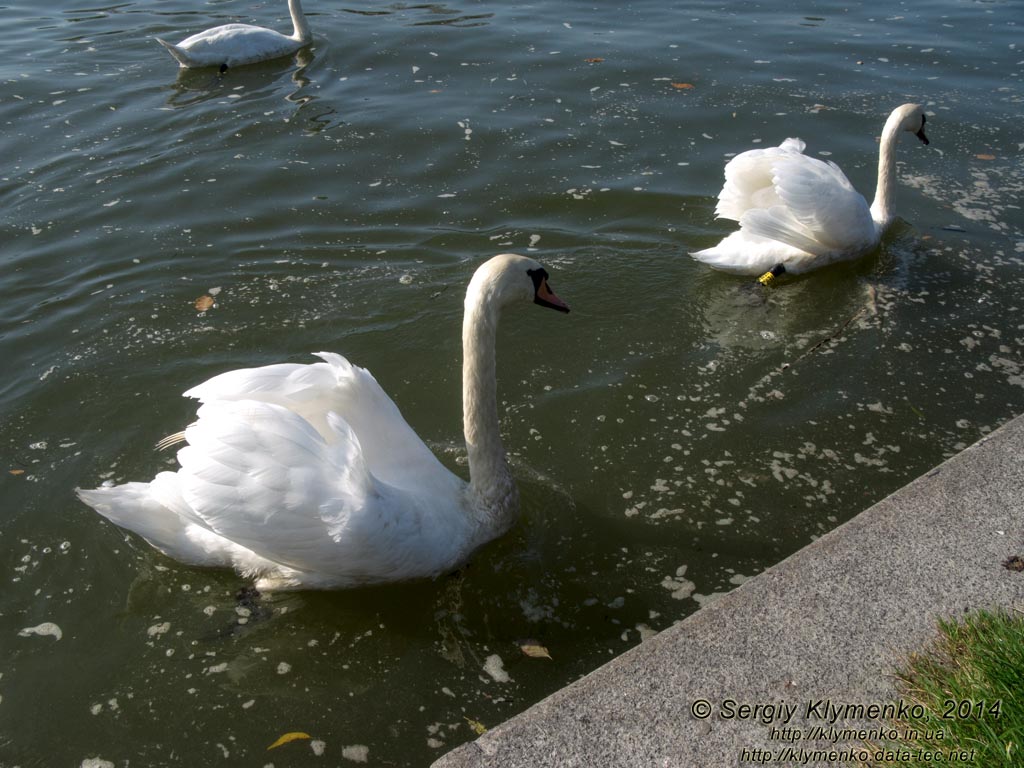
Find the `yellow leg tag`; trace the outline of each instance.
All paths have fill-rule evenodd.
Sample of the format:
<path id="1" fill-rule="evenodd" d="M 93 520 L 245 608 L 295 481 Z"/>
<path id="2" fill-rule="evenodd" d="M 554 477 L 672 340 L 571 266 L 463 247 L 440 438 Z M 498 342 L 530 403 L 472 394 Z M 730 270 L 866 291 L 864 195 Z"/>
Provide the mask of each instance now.
<path id="1" fill-rule="evenodd" d="M 784 265 L 780 263 L 767 272 L 758 277 L 757 280 L 760 284 L 766 286 L 779 275 L 786 272 Z"/>

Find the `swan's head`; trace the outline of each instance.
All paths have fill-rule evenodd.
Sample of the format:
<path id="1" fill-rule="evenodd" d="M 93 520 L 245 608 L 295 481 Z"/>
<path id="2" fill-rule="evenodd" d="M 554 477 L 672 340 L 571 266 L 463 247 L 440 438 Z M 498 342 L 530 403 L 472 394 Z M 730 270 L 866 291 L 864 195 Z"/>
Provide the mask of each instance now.
<path id="1" fill-rule="evenodd" d="M 909 103 L 899 107 L 890 115 L 890 120 L 898 121 L 899 127 L 903 130 L 913 133 L 926 145 L 930 143 L 924 132 L 924 128 L 926 121 L 926 117 L 922 107 L 920 105 Z"/>
<path id="2" fill-rule="evenodd" d="M 477 269 L 467 290 L 466 304 L 485 303 L 500 307 L 520 301 L 531 301 L 539 305 L 567 313 L 571 310 L 551 289 L 547 272 L 541 264 L 531 258 L 514 254 L 501 254 L 491 258 Z"/>

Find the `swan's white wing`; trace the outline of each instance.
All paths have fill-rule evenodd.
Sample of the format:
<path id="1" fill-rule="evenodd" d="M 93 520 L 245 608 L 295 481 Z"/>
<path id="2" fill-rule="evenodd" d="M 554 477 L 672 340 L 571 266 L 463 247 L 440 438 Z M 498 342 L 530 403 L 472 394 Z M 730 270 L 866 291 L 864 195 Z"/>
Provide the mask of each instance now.
<path id="1" fill-rule="evenodd" d="M 325 362 L 307 365 L 283 364 L 229 371 L 183 393 L 202 402 L 252 400 L 280 405 L 294 412 L 307 421 L 330 443 L 337 435 L 328 422 L 328 413 L 337 413 L 355 433 L 362 448 L 363 459 L 370 472 L 383 482 L 411 490 L 428 486 L 446 485 L 456 479 L 443 466 L 403 418 L 398 408 L 369 371 L 351 364 L 343 356 L 333 353 L 318 353 Z"/>
<path id="2" fill-rule="evenodd" d="M 338 561 L 346 543 L 340 549 L 338 533 L 347 517 L 378 514 L 387 509 L 387 489 L 375 481 L 363 462 L 359 442 L 341 420 L 331 420 L 337 436 L 331 445 L 301 417 L 281 406 L 255 401 L 214 401 L 200 407 L 198 420 L 185 431 L 189 445 L 178 452 L 180 494 L 192 512 L 210 530 L 268 560 L 305 571 L 345 569 Z"/>
<path id="3" fill-rule="evenodd" d="M 448 494 L 408 493 L 380 481 L 367 470 L 358 438 L 340 416 L 331 413 L 327 419 L 334 436 L 330 443 L 298 415 L 284 407 L 256 401 L 214 401 L 200 407 L 198 421 L 185 430 L 189 445 L 178 452 L 181 496 L 206 529 L 252 553 L 235 557 L 237 567 L 264 570 L 285 583 L 330 586 L 386 581 L 435 575 L 459 560 L 471 534 L 471 523 L 461 510 L 461 487 L 451 486 Z"/>
<path id="4" fill-rule="evenodd" d="M 854 188 L 840 168 L 836 164 L 796 154 L 773 158 L 773 184 L 780 203 L 766 209 L 747 212 L 741 219 L 741 227 L 752 234 L 777 240 L 816 255 L 842 252 L 851 255 L 870 246 L 876 238 L 876 230 L 866 201 Z"/>
<path id="5" fill-rule="evenodd" d="M 800 156 L 805 147 L 804 141 L 794 138 L 788 138 L 778 147 L 750 150 L 735 156 L 725 167 L 725 183 L 719 195 L 716 210 L 717 217 L 739 221 L 747 210 L 770 207 L 781 202 L 775 189 L 773 165 L 777 159 L 793 155 Z"/>

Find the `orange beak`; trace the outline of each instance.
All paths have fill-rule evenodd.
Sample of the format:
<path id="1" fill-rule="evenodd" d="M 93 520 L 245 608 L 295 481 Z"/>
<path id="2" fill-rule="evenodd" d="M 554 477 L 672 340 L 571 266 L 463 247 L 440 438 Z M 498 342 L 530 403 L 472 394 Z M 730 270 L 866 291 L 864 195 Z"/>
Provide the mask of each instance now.
<path id="1" fill-rule="evenodd" d="M 571 312 L 569 306 L 556 295 L 549 287 L 546 279 L 541 281 L 535 295 L 535 303 L 552 308 L 565 313 Z"/>

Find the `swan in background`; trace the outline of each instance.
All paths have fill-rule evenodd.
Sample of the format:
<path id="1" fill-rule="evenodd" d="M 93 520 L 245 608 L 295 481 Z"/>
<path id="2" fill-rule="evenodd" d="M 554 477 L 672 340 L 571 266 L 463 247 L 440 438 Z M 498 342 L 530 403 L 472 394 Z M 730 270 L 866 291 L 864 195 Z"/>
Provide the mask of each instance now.
<path id="1" fill-rule="evenodd" d="M 760 275 L 759 280 L 765 284 L 782 272 L 805 272 L 836 261 L 858 257 L 874 249 L 895 217 L 892 209 L 895 180 L 895 147 L 900 133 L 908 130 L 928 145 L 924 130 L 926 116 L 918 104 L 903 104 L 889 115 L 881 135 L 876 194 L 870 207 L 836 164 L 803 155 L 805 143 L 797 138 L 787 138 L 780 146 L 746 151 L 733 158 L 725 167 L 725 182 L 716 207 L 716 217 L 738 221 L 741 227 L 716 245 L 690 254 L 695 258 L 719 270 L 741 274 Z"/>
<path id="2" fill-rule="evenodd" d="M 499 435 L 494 348 L 497 321 L 504 306 L 526 300 L 567 313 L 570 308 L 551 291 L 546 270 L 531 258 L 506 253 L 489 259 L 474 274 L 465 297 L 463 331 L 463 414 L 470 478 L 468 484 L 445 468 L 401 416 L 399 410 L 370 373 L 337 354 L 319 353 L 322 363 L 282 364 L 225 372 L 184 393 L 202 402 L 197 419 L 180 437 L 189 444 L 178 451 L 179 470 L 161 472 L 149 483 L 138 482 L 77 492 L 81 499 L 109 520 L 142 536 L 161 552 L 190 565 L 233 567 L 247 578 L 257 578 L 257 589 L 332 588 L 437 576 L 459 566 L 481 545 L 509 530 L 518 515 L 518 494 Z"/>
<path id="3" fill-rule="evenodd" d="M 287 0 L 293 26 L 293 34 L 285 35 L 270 29 L 253 25 L 233 23 L 212 28 L 188 37 L 176 45 L 156 37 L 157 42 L 163 45 L 179 63 L 182 68 L 218 67 L 223 71 L 230 68 L 286 56 L 294 53 L 311 42 L 312 36 L 299 0 Z"/>

